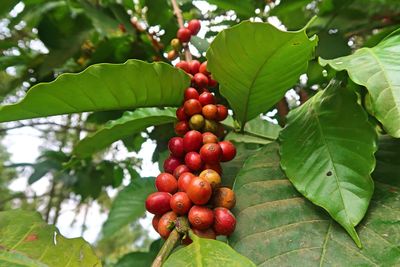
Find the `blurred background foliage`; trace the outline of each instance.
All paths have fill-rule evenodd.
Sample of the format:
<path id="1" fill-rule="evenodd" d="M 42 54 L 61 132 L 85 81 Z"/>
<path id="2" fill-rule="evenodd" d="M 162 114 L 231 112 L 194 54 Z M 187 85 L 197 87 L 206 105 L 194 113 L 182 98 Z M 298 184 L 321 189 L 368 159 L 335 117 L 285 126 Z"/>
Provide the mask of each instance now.
<path id="1" fill-rule="evenodd" d="M 80 72 L 90 65 L 103 62 L 120 63 L 133 58 L 148 61 L 167 61 L 166 54 L 171 48 L 168 42 L 175 37 L 178 26 L 169 1 L 160 0 L 2 0 L 0 6 L 0 101 L 4 104 L 17 101 L 36 83 L 53 81 L 59 75 L 66 72 Z M 39 210 L 48 222 L 57 224 L 64 203 L 73 201 L 75 217 L 83 216 L 82 235 L 86 230 L 85 220 L 90 207 L 95 201 L 104 213 L 108 213 L 115 195 L 133 180 L 138 179 L 143 167 L 141 159 L 137 156 L 144 142 L 154 142 L 157 146 L 152 159 L 156 162 L 166 157 L 167 139 L 174 135 L 171 124 L 145 129 L 140 133 L 114 144 L 108 149 L 83 160 L 74 159 L 71 155 L 71 150 L 80 138 L 100 128 L 108 121 L 122 117 L 122 110 L 78 115 L 77 114 L 9 123 L 0 126 L 0 139 L 17 128 L 32 127 L 40 132 L 39 137 L 44 140 L 40 154 L 35 163 L 12 162 L 5 146 L 0 146 L 0 210 L 15 208 Z M 331 58 L 347 55 L 359 47 L 372 47 L 400 25 L 400 0 L 283 0 L 279 1 L 265 0 L 243 0 L 239 1 L 219 0 L 198 1 L 178 0 L 185 21 L 196 17 L 202 21 L 202 31 L 199 36 L 193 38 L 190 48 L 195 57 L 203 61 L 208 45 L 218 32 L 243 20 L 270 22 L 283 29 L 299 30 L 315 15 L 319 16 L 308 29 L 310 35 L 318 33 L 319 41 L 316 57 Z M 117 266 L 129 266 L 130 259 L 134 259 L 150 248 L 151 240 L 146 229 L 136 221 L 106 238 L 98 236 L 95 247 L 107 267 L 119 262 Z M 327 83 L 330 74 L 325 72 L 315 59 L 310 62 L 308 71 L 287 95 L 289 107 L 295 106 Z M 21 177 L 28 180 L 28 186 L 24 192 L 15 192 L 8 187 L 14 180 Z M 43 194 L 39 195 L 29 186 L 44 178 L 48 179 L 49 185 Z M 277 119 L 277 113 L 275 109 L 267 114 L 272 119 Z M 155 250 L 159 243 L 153 243 L 151 251 Z"/>

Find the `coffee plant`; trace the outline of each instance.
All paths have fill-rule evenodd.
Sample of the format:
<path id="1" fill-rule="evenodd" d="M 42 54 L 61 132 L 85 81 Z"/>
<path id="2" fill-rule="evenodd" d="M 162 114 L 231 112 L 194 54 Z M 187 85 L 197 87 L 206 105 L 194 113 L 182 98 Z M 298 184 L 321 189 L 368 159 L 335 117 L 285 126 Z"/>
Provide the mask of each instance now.
<path id="1" fill-rule="evenodd" d="M 5 132 L 20 127 L 50 125 L 44 136 L 60 146 L 43 152 L 35 164 L 24 166 L 33 169 L 27 183 L 33 184 L 47 175 L 53 177 L 46 210 L 42 212 L 40 201 L 24 205 L 6 203 L 24 196 L 14 194 L 0 183 L 4 197 L 0 198 L 0 266 L 369 266 L 400 266 L 400 3 L 396 1 L 327 0 L 265 1 L 248 0 L 240 1 L 146 1 L 83 1 L 4 0 L 0 8 L 4 30 L 0 31 L 0 86 L 2 98 L 0 113 L 1 130 Z M 96 200 L 109 212 L 97 244 L 91 245 L 82 238 L 65 238 L 55 226 L 62 204 L 72 196 L 79 196 L 80 202 L 86 204 Z M 160 173 L 155 177 L 141 177 L 142 165 L 136 156 L 122 160 L 112 156 L 122 146 L 129 151 L 139 152 L 145 140 L 152 140 L 156 145 L 152 160 L 159 163 Z M 151 217 L 143 228 L 154 228 L 161 238 L 141 250 L 131 248 L 133 241 L 148 240 L 144 232 L 135 240 L 125 240 L 146 214 Z M 56 115 L 67 120 L 63 126 L 48 120 Z M 31 44 L 38 40 L 47 51 L 42 53 Z M 107 192 L 111 187 L 119 192 L 112 200 Z M 21 168 L 18 163 L 5 168 Z"/>

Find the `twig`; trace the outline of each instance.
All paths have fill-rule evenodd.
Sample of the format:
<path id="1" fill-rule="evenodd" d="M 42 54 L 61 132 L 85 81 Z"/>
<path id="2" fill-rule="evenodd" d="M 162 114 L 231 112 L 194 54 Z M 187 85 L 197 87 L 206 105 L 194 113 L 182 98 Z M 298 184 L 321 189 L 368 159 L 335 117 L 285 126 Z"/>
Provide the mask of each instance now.
<path id="1" fill-rule="evenodd" d="M 304 104 L 309 98 L 308 94 L 304 89 L 300 89 L 299 92 L 300 101 L 300 105 Z"/>
<path id="2" fill-rule="evenodd" d="M 173 12 L 177 18 L 177 21 L 180 28 L 184 28 L 184 24 L 182 15 L 182 11 L 180 10 L 179 6 L 176 1 L 177 0 L 171 0 L 171 1 L 173 8 Z M 185 54 L 185 57 L 186 61 L 190 61 L 192 60 L 192 56 L 189 49 L 188 45 L 187 44 L 183 46 Z"/>
<path id="3" fill-rule="evenodd" d="M 285 97 L 284 97 L 277 103 L 277 107 L 279 118 L 279 124 L 283 127 L 286 123 L 286 116 L 289 112 L 289 109 L 288 104 Z"/>
<path id="4" fill-rule="evenodd" d="M 161 267 L 164 262 L 171 252 L 180 238 L 180 234 L 178 233 L 177 229 L 174 229 L 170 234 L 168 238 L 160 250 L 152 264 L 151 267 Z"/>

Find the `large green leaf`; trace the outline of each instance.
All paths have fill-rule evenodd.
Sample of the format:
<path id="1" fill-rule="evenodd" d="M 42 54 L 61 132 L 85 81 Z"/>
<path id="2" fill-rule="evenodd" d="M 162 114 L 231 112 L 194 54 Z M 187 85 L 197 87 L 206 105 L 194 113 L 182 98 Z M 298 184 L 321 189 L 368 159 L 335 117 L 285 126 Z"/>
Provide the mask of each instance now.
<path id="1" fill-rule="evenodd" d="M 54 82 L 39 84 L 31 88 L 23 100 L 16 104 L 8 105 L 0 107 L 0 122 L 1 122 L 79 112 L 109 110 L 130 109 L 140 107 L 169 106 L 176 106 L 182 103 L 184 89 L 190 84 L 190 77 L 182 71 L 164 63 L 148 63 L 137 60 L 129 60 L 123 64 L 102 64 L 92 65 L 82 72 L 77 74 L 62 74 Z"/>
<path id="2" fill-rule="evenodd" d="M 145 210 L 144 203 L 147 196 L 155 190 L 154 183 L 154 179 L 148 178 L 139 178 L 133 180 L 131 184 L 122 190 L 117 196 L 113 202 L 109 215 L 106 221 L 103 226 L 102 230 L 105 238 L 111 236 L 114 232 L 118 231 L 122 227 L 132 222 L 140 217 L 144 214 Z"/>
<path id="3" fill-rule="evenodd" d="M 400 139 L 395 139 L 388 136 L 380 136 L 378 145 L 379 149 L 375 155 L 376 159 L 376 166 L 372 175 L 375 181 L 377 178 L 387 184 L 397 186 L 395 187 L 400 187 Z"/>
<path id="4" fill-rule="evenodd" d="M 19 210 L 0 212 L 0 266 L 9 267 L 19 267 L 26 266 L 35 267 L 70 266 L 93 266 L 100 267 L 101 263 L 94 253 L 89 244 L 85 242 L 82 238 L 67 239 L 61 235 L 56 227 L 51 225 L 47 225 L 42 219 L 39 213 Z"/>
<path id="5" fill-rule="evenodd" d="M 248 159 L 237 177 L 234 189 L 237 197 L 237 204 L 234 210 L 237 220 L 236 230 L 229 240 L 232 247 L 240 253 L 248 257 L 259 266 L 398 266 L 400 262 L 400 205 L 398 200 L 400 187 L 390 191 L 388 185 L 377 183 L 376 190 L 366 217 L 357 228 L 364 248 L 359 250 L 345 231 L 320 208 L 314 205 L 299 194 L 281 170 L 279 164 L 278 144 L 274 143 L 268 145 Z"/>
<path id="6" fill-rule="evenodd" d="M 179 250 L 171 255 L 163 265 L 165 267 L 174 267 L 178 266 L 195 267 L 222 266 L 237 267 L 256 266 L 250 260 L 238 253 L 225 243 L 220 241 L 208 239 L 200 238 L 191 233 L 190 238 L 194 241 L 191 244 Z"/>
<path id="7" fill-rule="evenodd" d="M 220 84 L 220 92 L 229 102 L 242 126 L 249 120 L 268 110 L 280 100 L 288 89 L 296 83 L 300 75 L 307 71 L 308 61 L 312 56 L 317 40 L 316 36 L 310 39 L 306 36 L 305 29 L 295 32 L 284 32 L 267 23 L 254 23 L 246 21 L 219 33 L 210 46 L 207 52 L 208 66 L 214 77 Z"/>
<path id="8" fill-rule="evenodd" d="M 320 64 L 324 66 L 328 64 L 333 68 L 337 70 L 347 70 L 350 77 L 355 83 L 365 86 L 368 90 L 371 97 L 372 107 L 374 111 L 374 116 L 381 122 L 388 133 L 396 138 L 400 137 L 400 63 L 400 35 L 395 35 L 385 39 L 376 46 L 372 48 L 361 48 L 351 55 L 330 60 L 319 59 Z"/>
<path id="9" fill-rule="evenodd" d="M 81 140 L 74 149 L 74 153 L 80 157 L 90 156 L 91 154 L 108 146 L 114 142 L 130 136 L 143 130 L 151 126 L 175 122 L 176 116 L 174 110 L 169 109 L 163 110 L 155 108 L 141 108 L 143 109 L 138 109 L 133 112 L 127 112 L 120 118 L 107 124 L 103 128 Z"/>
<path id="10" fill-rule="evenodd" d="M 255 1 L 251 0 L 232 1 L 220 0 L 206 0 L 211 4 L 217 5 L 220 8 L 227 10 L 233 10 L 240 16 L 247 18 L 253 17 L 255 14 L 256 5 L 255 7 Z"/>
<path id="11" fill-rule="evenodd" d="M 132 252 L 125 255 L 116 263 L 115 267 L 147 267 L 151 266 L 152 263 L 161 247 L 161 242 L 160 238 L 152 243 L 148 252 Z"/>
<path id="12" fill-rule="evenodd" d="M 362 107 L 358 105 L 355 94 L 346 88 L 342 87 L 337 82 L 333 82 L 325 90 L 318 93 L 303 105 L 289 113 L 287 126 L 281 132 L 280 139 L 282 144 L 281 149 L 281 165 L 289 179 L 302 194 L 314 203 L 326 209 L 331 216 L 345 228 L 359 246 L 361 245 L 354 227 L 361 221 L 368 207 L 373 191 L 373 182 L 370 175 L 375 165 L 375 160 L 373 155 L 376 150 L 376 134 L 373 128 L 368 122 L 367 116 Z"/>

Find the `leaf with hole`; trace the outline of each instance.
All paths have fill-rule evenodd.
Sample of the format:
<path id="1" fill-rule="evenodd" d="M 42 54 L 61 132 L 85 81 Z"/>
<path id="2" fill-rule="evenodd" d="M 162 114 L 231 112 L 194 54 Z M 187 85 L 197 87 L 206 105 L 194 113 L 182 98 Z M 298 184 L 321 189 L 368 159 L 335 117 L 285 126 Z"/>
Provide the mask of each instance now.
<path id="1" fill-rule="evenodd" d="M 332 82 L 324 91 L 320 91 L 303 105 L 289 113 L 287 126 L 281 131 L 280 137 L 281 145 L 281 165 L 289 179 L 302 194 L 314 203 L 326 209 L 331 216 L 344 227 L 357 244 L 362 246 L 354 228 L 362 219 L 368 207 L 374 186 L 370 174 L 373 170 L 375 165 L 374 153 L 376 149 L 376 134 L 374 128 L 369 124 L 366 113 L 358 104 L 355 94 L 337 82 Z"/>
<path id="2" fill-rule="evenodd" d="M 312 57 L 317 41 L 317 37 L 308 38 L 304 29 L 296 32 L 284 32 L 267 23 L 255 23 L 246 21 L 219 33 L 210 46 L 207 52 L 208 68 L 220 85 L 220 92 L 229 102 L 234 112 L 236 117 L 243 126 L 248 121 L 273 107 L 284 95 L 286 91 L 298 81 L 299 76 L 307 71 L 308 62 Z"/>
<path id="3" fill-rule="evenodd" d="M 393 266 L 400 265 L 400 223 L 400 205 L 398 200 L 400 188 L 387 185 L 381 182 L 377 183 L 375 192 L 365 219 L 356 227 L 363 245 L 363 249 L 359 249 L 345 231 L 320 208 L 314 205 L 302 196 L 292 185 L 280 168 L 279 147 L 276 142 L 265 146 L 247 160 L 236 178 L 234 189 L 237 199 L 237 204 L 233 211 L 237 219 L 236 230 L 230 238 L 229 242 L 235 250 L 251 259 L 258 266 Z"/>
<path id="4" fill-rule="evenodd" d="M 190 83 L 189 75 L 165 63 L 148 63 L 137 60 L 129 60 L 123 64 L 109 64 L 105 63 L 93 65 L 82 72 L 77 74 L 62 74 L 54 82 L 38 84 L 30 89 L 23 100 L 18 103 L 0 107 L 0 122 L 17 120 L 89 111 L 96 111 L 130 109 L 141 107 L 176 106 L 180 105 L 183 98 L 183 91 Z"/>
<path id="5" fill-rule="evenodd" d="M 97 258 L 89 244 L 83 238 L 78 238 L 68 239 L 62 236 L 56 227 L 51 225 L 47 225 L 42 219 L 39 213 L 35 212 L 18 210 L 0 212 L 0 266 L 29 266 L 36 267 L 59 266 L 101 266 L 101 261 Z"/>

